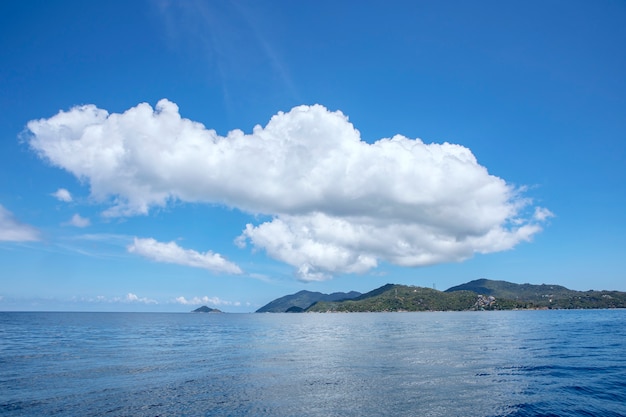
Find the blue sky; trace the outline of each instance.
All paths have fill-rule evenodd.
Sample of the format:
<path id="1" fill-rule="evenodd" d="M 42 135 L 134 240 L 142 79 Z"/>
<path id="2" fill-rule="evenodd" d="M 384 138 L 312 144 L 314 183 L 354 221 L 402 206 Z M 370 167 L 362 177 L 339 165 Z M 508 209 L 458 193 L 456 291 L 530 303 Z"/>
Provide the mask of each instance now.
<path id="1" fill-rule="evenodd" d="M 481 277 L 521 283 L 553 283 L 579 290 L 610 289 L 626 291 L 626 222 L 623 209 L 626 203 L 626 4 L 620 1 L 440 2 L 362 2 L 218 1 L 49 2 L 4 1 L 0 12 L 0 310 L 188 311 L 203 304 L 233 312 L 250 312 L 280 296 L 299 291 L 368 291 L 390 282 L 445 289 Z"/>

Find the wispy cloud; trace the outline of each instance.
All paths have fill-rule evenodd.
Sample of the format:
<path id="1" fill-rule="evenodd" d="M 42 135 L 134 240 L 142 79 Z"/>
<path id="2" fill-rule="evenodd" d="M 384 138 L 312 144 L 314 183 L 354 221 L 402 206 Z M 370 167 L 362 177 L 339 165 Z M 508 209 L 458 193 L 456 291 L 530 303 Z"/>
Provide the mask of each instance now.
<path id="1" fill-rule="evenodd" d="M 12 213 L 0 205 L 0 241 L 20 242 L 31 241 L 36 241 L 40 240 L 40 233 L 36 228 L 18 221 Z"/>
<path id="2" fill-rule="evenodd" d="M 476 254 L 507 250 L 539 233 L 551 213 L 543 207 L 533 207 L 523 188 L 513 187 L 478 163 L 470 148 L 450 143 L 428 143 L 398 135 L 369 143 L 363 142 L 359 132 L 340 111 L 331 111 L 320 105 L 297 107 L 286 113 L 278 112 L 265 127 L 256 126 L 250 135 L 236 129 L 224 137 L 198 123 L 180 117 L 177 104 L 161 99 L 154 108 L 144 103 L 114 116 L 92 105 L 81 106 L 49 118 L 29 122 L 30 146 L 42 157 L 89 182 L 93 198 L 105 202 L 114 202 L 104 213 L 109 216 L 128 216 L 148 213 L 152 207 L 166 206 L 170 201 L 217 203 L 247 211 L 271 216 L 271 220 L 258 224 L 242 225 L 243 231 L 236 242 L 241 248 L 249 244 L 294 267 L 299 278 L 306 281 L 327 279 L 338 273 L 363 273 L 384 262 L 405 266 L 420 266 L 465 260 Z M 210 251 L 204 254 L 180 248 L 174 243 L 160 243 L 152 239 L 138 239 L 128 250 L 160 262 L 169 262 L 234 273 L 240 272 L 239 268 Z"/>
<path id="3" fill-rule="evenodd" d="M 96 242 L 108 244 L 118 246 L 126 246 L 133 241 L 133 236 L 126 235 L 122 234 L 102 233 L 87 233 L 83 234 L 72 236 L 72 240 L 78 240 Z"/>
<path id="4" fill-rule="evenodd" d="M 55 248 L 64 252 L 71 252 L 95 258 L 104 259 L 113 259 L 128 258 L 127 248 L 133 241 L 134 236 L 120 234 L 102 233 L 87 233 L 83 234 L 60 236 L 56 242 Z"/>
<path id="5" fill-rule="evenodd" d="M 280 86 L 281 91 L 288 91 L 293 98 L 298 98 L 298 93 L 286 64 L 270 35 L 273 28 L 264 12 L 273 13 L 266 7 L 238 2 L 166 1 L 156 2 L 157 9 L 163 20 L 167 41 L 176 49 L 191 48 L 195 56 L 201 56 L 207 65 L 207 72 L 213 74 L 220 80 L 226 106 L 231 106 L 230 84 L 234 78 L 249 78 L 247 71 L 265 71 L 269 75 L 263 78 L 265 82 L 271 80 Z M 252 68 L 249 64 L 252 60 L 258 64 Z"/>
<path id="6" fill-rule="evenodd" d="M 128 247 L 128 251 L 153 260 L 159 262 L 170 263 L 206 269 L 215 272 L 219 272 L 231 274 L 239 274 L 243 271 L 235 264 L 226 260 L 224 257 L 219 254 L 209 251 L 202 253 L 193 250 L 181 248 L 174 242 L 163 243 L 151 238 L 135 238 L 133 244 Z"/>
<path id="7" fill-rule="evenodd" d="M 94 303 L 119 304 L 145 304 L 149 305 L 154 304 L 159 304 L 159 301 L 146 297 L 141 297 L 129 291 L 125 296 L 113 296 L 115 297 L 105 296 L 87 297 L 77 298 L 72 301 Z"/>
<path id="8" fill-rule="evenodd" d="M 249 273 L 248 275 L 249 277 L 260 281 L 269 283 L 273 282 L 273 279 L 269 276 L 265 274 L 257 273 Z"/>

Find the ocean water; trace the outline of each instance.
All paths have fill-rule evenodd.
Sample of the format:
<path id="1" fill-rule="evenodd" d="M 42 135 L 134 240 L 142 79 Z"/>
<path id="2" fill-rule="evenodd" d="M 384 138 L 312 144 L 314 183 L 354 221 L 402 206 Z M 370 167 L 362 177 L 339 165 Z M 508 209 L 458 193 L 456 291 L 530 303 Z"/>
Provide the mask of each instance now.
<path id="1" fill-rule="evenodd" d="M 0 313 L 0 416 L 416 416 L 626 416 L 626 310 L 569 311 L 554 311 L 308 314 L 16 313 Z"/>

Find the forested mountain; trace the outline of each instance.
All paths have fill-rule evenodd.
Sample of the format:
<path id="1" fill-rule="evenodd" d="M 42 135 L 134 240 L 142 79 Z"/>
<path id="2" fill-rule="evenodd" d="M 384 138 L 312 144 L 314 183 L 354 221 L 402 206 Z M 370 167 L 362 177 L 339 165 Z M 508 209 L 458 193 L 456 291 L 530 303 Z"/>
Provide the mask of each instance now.
<path id="1" fill-rule="evenodd" d="M 453 293 L 445 293 L 434 289 L 394 284 L 389 284 L 362 295 L 354 299 L 337 302 L 320 301 L 312 305 L 304 311 L 311 312 L 369 312 L 392 311 L 428 311 L 451 310 L 461 311 L 471 309 L 477 301 L 477 295 L 470 291 L 460 291 Z"/>
<path id="2" fill-rule="evenodd" d="M 346 293 L 336 293 L 329 295 L 304 291 L 280 298 L 259 309 L 258 312 L 268 311 L 277 312 L 371 312 L 396 311 L 450 311 L 483 310 L 538 309 L 569 309 L 626 308 L 626 293 L 615 291 L 574 291 L 558 285 L 548 285 L 518 284 L 502 281 L 479 279 L 441 291 L 429 288 L 394 284 L 388 284 L 364 294 L 354 292 Z"/>
<path id="3" fill-rule="evenodd" d="M 320 301 L 336 301 L 358 297 L 361 293 L 354 291 L 348 293 L 338 292 L 330 294 L 325 294 L 318 292 L 313 292 L 304 290 L 294 294 L 284 296 L 273 301 L 262 307 L 256 311 L 257 313 L 266 312 L 300 312 L 302 311 L 314 303 Z"/>
<path id="4" fill-rule="evenodd" d="M 449 288 L 446 292 L 464 291 L 468 290 L 476 293 L 495 297 L 501 309 L 524 308 L 541 308 L 564 309 L 589 308 L 626 308 L 626 293 L 617 291 L 577 291 L 568 289 L 562 286 L 546 284 L 537 285 L 529 284 L 518 284 L 502 281 L 479 279 L 457 286 Z"/>

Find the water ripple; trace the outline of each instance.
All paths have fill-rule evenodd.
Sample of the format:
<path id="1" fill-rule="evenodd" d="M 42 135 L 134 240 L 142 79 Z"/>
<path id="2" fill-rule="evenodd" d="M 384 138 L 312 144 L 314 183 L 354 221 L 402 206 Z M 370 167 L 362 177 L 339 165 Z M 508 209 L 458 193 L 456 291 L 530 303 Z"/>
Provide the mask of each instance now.
<path id="1" fill-rule="evenodd" d="M 0 313 L 0 416 L 58 415 L 167 416 L 361 416 L 365 415 L 422 416 L 533 416 L 626 415 L 626 326 L 626 310 L 610 311 L 579 311 L 355 314 L 224 314 L 220 315 L 115 313 Z"/>

